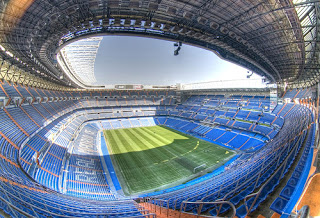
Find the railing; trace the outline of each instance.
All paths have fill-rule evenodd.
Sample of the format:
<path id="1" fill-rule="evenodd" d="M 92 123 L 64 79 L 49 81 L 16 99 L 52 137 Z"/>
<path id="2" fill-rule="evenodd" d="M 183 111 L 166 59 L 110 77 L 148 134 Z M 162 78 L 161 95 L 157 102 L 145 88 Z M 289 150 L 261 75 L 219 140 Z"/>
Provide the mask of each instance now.
<path id="1" fill-rule="evenodd" d="M 156 214 L 157 212 L 157 206 L 159 206 L 159 213 L 162 214 L 163 210 L 166 209 L 166 215 L 168 218 L 169 214 L 169 203 L 168 201 L 170 200 L 164 200 L 155 198 L 147 197 L 145 198 L 143 198 L 143 203 L 149 203 L 151 206 L 151 211 L 152 209 L 152 205 L 154 205 L 154 208 L 153 209 Z M 164 205 L 166 202 L 166 207 L 164 207 Z"/>
<path id="2" fill-rule="evenodd" d="M 131 217 L 140 217 L 155 218 L 156 216 L 155 214 L 150 212 L 132 201 L 121 201 L 113 202 L 111 201 L 101 205 L 113 206 L 118 206 L 119 202 L 122 203 L 128 202 L 128 205 L 132 205 L 132 210 L 136 205 L 136 209 L 142 214 L 140 215 L 132 216 L 132 212 L 136 212 L 135 210 L 127 212 L 123 212 L 119 213 L 115 212 L 108 213 L 104 212 L 99 212 L 99 210 L 95 210 L 94 205 L 95 205 L 94 201 L 88 201 L 88 203 L 92 204 L 92 208 L 86 207 L 84 203 L 84 205 L 78 205 L 80 207 L 77 207 L 77 203 L 73 205 L 66 205 L 60 204 L 52 205 L 53 201 L 52 203 L 49 199 L 47 203 L 45 199 L 37 200 L 34 195 L 26 192 L 21 194 L 18 190 L 14 190 L 13 186 L 9 185 L 2 181 L 0 181 L 0 188 L 1 192 L 6 198 L 0 195 L 0 200 L 8 206 L 14 217 L 20 217 L 16 214 L 17 212 L 27 217 L 32 217 L 37 216 L 40 214 L 45 214 L 45 216 L 62 217 L 75 217 L 98 216 L 109 216 L 115 217 L 118 215 L 123 215 L 127 214 Z M 19 207 L 15 205 L 17 203 L 24 206 L 23 207 L 27 208 L 35 214 L 30 214 Z M 52 209 L 55 210 L 59 207 L 59 214 L 51 211 Z M 41 204 L 42 205 L 35 205 L 34 202 Z M 11 188 L 11 191 L 6 190 Z M 64 209 L 60 207 L 63 205 Z M 53 191 L 52 194 L 56 194 Z M 69 200 L 73 200 L 70 197 Z M 83 201 L 86 202 L 85 198 Z M 47 193 L 50 194 L 50 192 Z"/>
<path id="3" fill-rule="evenodd" d="M 291 150 L 291 146 L 288 146 L 287 149 L 282 152 L 278 152 L 280 153 L 274 159 L 278 160 L 277 161 L 266 164 L 266 160 L 265 158 L 261 165 L 262 169 L 255 175 L 257 175 L 250 178 L 246 178 L 244 182 L 240 182 L 242 183 L 240 185 L 239 182 L 243 178 L 239 178 L 233 182 L 236 183 L 236 187 L 231 191 L 224 196 L 221 200 L 224 201 L 229 198 L 235 193 L 240 190 L 248 184 L 250 184 L 253 182 L 255 183 L 255 187 L 252 189 L 255 189 L 257 185 L 258 182 L 265 172 L 275 164 L 277 166 L 279 165 L 279 161 L 281 156 L 282 155 L 288 151 Z M 207 198 L 216 194 L 222 190 L 216 190 L 218 191 L 212 193 L 201 199 L 201 201 L 203 201 Z M 273 175 L 277 175 L 276 174 L 286 162 L 288 160 L 284 160 L 283 164 L 279 167 L 277 171 L 273 173 Z M 258 191 L 258 195 L 255 197 L 257 198 L 265 186 L 265 185 L 260 188 L 260 191 Z M 299 144 L 302 136 L 300 136 L 298 142 L 297 140 L 296 146 Z M 268 182 L 275 176 L 273 176 L 269 178 L 269 180 L 264 184 L 268 184 Z M 218 214 L 219 214 L 221 207 L 217 210 Z M 296 154 L 298 147 L 297 146 L 295 151 Z M 290 156 L 291 158 L 291 152 L 288 157 Z M 255 201 L 254 203 L 251 205 L 254 205 Z M 232 184 L 228 185 L 231 186 Z M 251 206 L 250 209 L 251 211 Z"/>
<path id="4" fill-rule="evenodd" d="M 264 189 L 281 170 L 281 172 L 279 176 L 279 181 L 282 177 L 287 166 L 288 162 L 292 156 L 292 155 L 295 156 L 295 155 L 298 151 L 300 143 L 304 143 L 300 141 L 305 139 L 305 136 L 303 139 L 302 135 L 301 135 L 295 144 L 295 145 L 291 150 L 290 152 L 285 159 L 280 165 L 270 178 L 266 181 L 256 193 L 254 193 L 247 195 L 244 199 L 244 204 L 246 208 L 247 214 L 249 214 L 257 201 L 261 193 Z M 247 199 L 251 198 L 254 197 L 254 199 L 251 205 L 248 207 L 247 203 Z"/>
<path id="5" fill-rule="evenodd" d="M 234 205 L 229 201 L 223 201 L 207 202 L 195 202 L 183 201 L 181 205 L 184 206 L 184 211 L 186 208 L 187 204 L 192 204 L 201 205 L 198 208 L 197 213 L 197 217 L 201 217 L 201 212 L 203 205 L 221 205 L 220 207 L 220 209 L 223 204 L 229 204 L 233 212 L 231 217 L 235 217 L 236 213 L 236 209 Z M 180 218 L 182 213 L 185 213 L 182 210 L 182 206 L 180 209 L 179 218 Z"/>
<path id="6" fill-rule="evenodd" d="M 310 209 L 308 205 L 304 205 L 299 211 L 298 214 L 293 218 L 309 218 Z"/>

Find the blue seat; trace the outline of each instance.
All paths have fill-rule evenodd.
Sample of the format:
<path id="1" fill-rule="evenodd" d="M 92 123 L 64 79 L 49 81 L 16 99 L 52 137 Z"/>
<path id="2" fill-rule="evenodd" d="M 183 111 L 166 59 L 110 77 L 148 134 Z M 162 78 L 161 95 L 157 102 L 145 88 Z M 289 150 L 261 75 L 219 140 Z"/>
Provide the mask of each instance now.
<path id="1" fill-rule="evenodd" d="M 272 204 L 270 207 L 270 209 L 274 211 L 279 214 L 282 214 L 284 209 L 286 206 L 288 202 L 288 201 L 280 197 L 278 197 Z"/>
<path id="2" fill-rule="evenodd" d="M 239 195 L 237 195 L 230 199 L 230 202 L 234 204 L 235 206 L 244 198 L 242 196 L 238 194 Z"/>
<path id="3" fill-rule="evenodd" d="M 292 187 L 295 188 L 296 184 L 297 186 L 298 180 L 298 179 L 291 177 L 287 183 L 287 185 Z"/>
<path id="4" fill-rule="evenodd" d="M 289 200 L 293 193 L 295 189 L 291 186 L 288 185 L 284 187 L 280 194 L 280 196 L 288 200 Z"/>
<path id="5" fill-rule="evenodd" d="M 246 205 L 241 205 L 238 209 L 237 207 L 236 213 L 236 215 L 238 218 L 242 218 L 246 217 L 247 213 L 245 206 Z"/>
<path id="6" fill-rule="evenodd" d="M 209 212 L 212 216 L 216 216 L 222 214 L 226 212 L 231 208 L 229 204 L 223 204 L 222 206 L 220 205 L 216 205 L 214 209 L 210 210 Z M 218 210 L 220 209 L 219 214 L 217 214 L 217 210 Z M 221 209 L 219 208 L 221 207 Z"/>

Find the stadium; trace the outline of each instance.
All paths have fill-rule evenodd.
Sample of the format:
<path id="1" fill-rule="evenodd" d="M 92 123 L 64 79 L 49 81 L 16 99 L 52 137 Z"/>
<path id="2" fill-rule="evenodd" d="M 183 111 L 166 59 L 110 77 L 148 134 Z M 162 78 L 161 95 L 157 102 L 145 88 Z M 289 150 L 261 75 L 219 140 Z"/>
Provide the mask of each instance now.
<path id="1" fill-rule="evenodd" d="M 0 188 L 0 217 L 247 217 L 320 217 L 319 196 L 319 175 L 320 165 L 318 161 L 319 135 L 319 99 L 320 59 L 319 55 L 320 25 L 320 2 L 316 0 L 257 0 L 253 1 L 231 0 L 180 0 L 5 0 L 0 3 Z M 172 85 L 129 84 L 118 83 L 102 85 L 94 84 L 93 66 L 102 37 L 127 36 L 169 41 L 175 47 L 171 55 L 178 58 L 188 44 L 214 53 L 224 60 L 238 65 L 262 77 L 266 86 L 257 88 L 239 87 L 235 83 L 226 88 L 213 81 L 188 84 L 177 83 Z"/>

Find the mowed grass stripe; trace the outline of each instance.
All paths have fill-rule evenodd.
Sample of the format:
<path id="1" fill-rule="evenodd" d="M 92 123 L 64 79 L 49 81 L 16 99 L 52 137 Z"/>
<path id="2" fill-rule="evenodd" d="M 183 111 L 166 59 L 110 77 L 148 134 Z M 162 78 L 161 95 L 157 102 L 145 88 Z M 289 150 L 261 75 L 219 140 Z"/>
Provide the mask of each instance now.
<path id="1" fill-rule="evenodd" d="M 138 169 L 136 170 L 143 170 L 146 168 L 150 170 L 151 170 L 150 164 L 151 165 L 152 165 L 156 162 L 161 162 L 165 157 L 166 159 L 166 155 L 163 151 L 163 149 L 155 149 L 159 147 L 160 146 L 156 142 L 150 139 L 148 139 L 147 134 L 144 130 L 141 134 L 142 129 L 140 128 L 129 128 L 131 129 L 126 129 L 131 135 L 135 140 L 133 140 L 137 143 L 140 152 L 141 151 L 148 150 L 148 152 L 138 153 L 140 159 L 143 160 L 143 165 Z M 162 180 L 161 175 L 157 173 L 157 171 L 152 170 L 152 174 L 151 176 L 161 183 Z M 175 167 L 168 166 L 168 167 L 172 168 L 173 171 Z M 149 148 L 150 149 L 145 149 L 145 147 Z M 139 145 L 143 144 L 143 146 L 139 146 Z"/>
<path id="2" fill-rule="evenodd" d="M 162 147 L 158 147 L 158 149 L 152 151 L 155 151 L 156 156 L 154 156 L 150 157 L 153 162 L 154 166 L 156 164 L 163 164 L 165 160 L 166 162 L 172 159 L 173 158 L 178 157 L 182 153 L 174 149 L 170 150 L 170 146 L 160 146 Z M 149 128 L 135 128 L 136 132 L 142 136 L 140 137 L 144 136 L 146 140 L 153 148 L 152 144 L 157 144 L 158 142 L 158 145 L 163 143 L 163 141 L 167 141 L 168 144 L 172 140 L 168 140 L 163 137 L 160 138 L 163 140 L 159 140 L 159 138 L 155 132 L 149 130 Z M 175 164 L 168 164 L 166 165 L 168 172 L 175 172 L 175 174 L 183 174 L 185 172 L 177 170 Z"/>
<path id="3" fill-rule="evenodd" d="M 190 179 L 190 176 L 194 176 L 191 167 L 200 165 L 204 163 L 209 167 L 224 163 L 224 159 L 233 155 L 233 152 L 226 154 L 227 149 L 202 140 L 197 139 L 166 127 L 157 126 L 147 127 L 111 130 L 105 131 L 107 142 L 117 175 L 125 193 L 132 194 L 167 186 L 179 180 Z M 186 162 L 189 166 L 184 165 Z M 199 140 L 199 145 L 196 144 Z"/>
<path id="4" fill-rule="evenodd" d="M 171 146 L 173 147 L 168 147 L 164 148 L 165 150 L 171 154 L 175 155 L 173 156 L 177 156 L 186 149 L 182 148 L 184 147 L 177 146 L 179 147 L 175 146 L 176 147 Z M 165 137 L 161 136 L 156 133 L 157 134 L 153 134 L 153 136 L 156 140 L 163 141 L 161 140 L 166 139 Z M 179 140 L 179 139 L 173 141 L 169 140 L 165 140 L 167 141 L 167 144 L 173 144 L 175 141 L 177 144 L 177 140 Z M 151 129 L 145 128 L 143 130 L 148 133 L 149 133 L 149 135 L 153 133 L 153 132 L 149 130 Z M 167 137 L 172 137 L 176 136 L 172 134 L 172 136 L 170 135 L 165 136 Z M 175 133 L 170 131 L 169 133 Z M 174 154 L 177 153 L 178 153 L 178 155 Z M 174 137 L 177 138 L 179 137 Z"/>
<path id="5" fill-rule="evenodd" d="M 180 136 L 176 138 L 182 138 L 180 139 L 175 139 L 172 143 L 171 142 L 172 146 L 166 146 L 162 148 L 166 150 L 164 151 L 171 153 L 169 154 L 174 154 L 175 157 L 181 156 L 181 155 L 185 154 L 186 150 L 186 149 L 190 148 L 189 149 L 188 151 L 196 147 L 197 145 L 197 141 L 195 140 L 181 140 L 184 139 L 191 139 L 188 137 L 182 136 L 182 135 L 177 133 L 173 131 L 168 132 L 173 134 L 170 135 L 174 136 L 178 135 Z M 150 133 L 150 130 L 148 129 L 145 130 Z M 156 135 L 158 135 L 157 133 Z M 182 145 L 183 143 L 183 147 Z"/>
<path id="6" fill-rule="evenodd" d="M 131 158 L 125 159 L 127 158 L 124 159 L 128 164 L 126 168 L 126 169 L 137 168 L 135 167 L 143 168 L 147 166 L 148 166 L 149 163 L 153 163 L 152 162 L 149 158 L 141 158 L 141 153 L 135 152 L 129 153 L 127 149 L 125 147 L 125 153 L 123 153 L 127 155 Z M 121 143 L 125 142 L 125 143 L 127 147 L 131 151 L 140 150 L 142 146 L 143 143 L 139 143 L 138 141 L 134 140 L 135 138 L 134 134 L 127 132 L 131 129 L 120 129 L 120 131 L 116 131 L 117 136 L 120 140 L 120 136 L 122 139 Z M 139 148 L 139 149 L 136 148 L 140 147 Z M 148 175 L 150 173 L 149 171 Z"/>
<path id="7" fill-rule="evenodd" d="M 135 176 L 135 171 L 138 167 L 139 168 L 141 169 L 139 173 L 143 176 L 147 176 L 154 173 L 149 169 L 146 169 L 142 170 L 143 167 L 147 165 L 146 161 L 149 159 L 143 157 L 141 158 L 139 154 L 136 152 L 132 152 L 135 148 L 135 143 L 132 138 L 129 137 L 127 133 L 127 129 L 119 129 L 119 131 L 111 131 L 111 133 L 116 140 L 115 141 L 120 144 L 122 149 L 122 154 L 119 149 L 115 155 L 117 162 L 120 166 L 120 170 L 127 181 L 128 181 Z M 118 159 L 119 155 L 123 156 L 119 158 Z M 112 146 L 114 147 L 112 148 L 116 147 L 118 146 Z"/>
<path id="8" fill-rule="evenodd" d="M 142 154 L 147 156 L 148 157 L 143 159 L 144 162 L 142 166 L 139 167 L 144 167 L 149 165 L 147 164 L 153 164 L 153 160 L 151 159 L 161 159 L 161 155 L 154 151 L 155 146 L 147 140 L 145 140 L 145 137 L 141 137 L 137 131 L 137 129 L 128 129 L 129 133 L 130 133 L 130 137 L 133 137 L 135 140 L 136 145 L 139 147 L 138 151 L 150 150 L 150 152 Z"/>
<path id="9" fill-rule="evenodd" d="M 132 136 L 124 133 L 133 129 L 121 129 L 114 131 L 110 131 L 112 134 L 117 136 L 115 141 L 120 143 L 120 147 L 122 147 L 124 140 L 128 147 L 123 149 L 124 152 L 122 156 L 119 161 L 118 155 L 114 155 L 117 162 L 121 169 L 120 171 L 122 175 L 126 181 L 121 182 L 126 184 L 129 180 L 130 185 L 128 185 L 128 191 L 132 193 L 136 189 L 141 189 L 141 181 L 132 178 L 144 177 L 146 181 L 152 180 L 143 186 L 147 188 L 145 189 L 149 189 L 163 185 L 165 180 L 156 175 L 160 175 L 157 169 L 150 172 L 153 168 L 149 165 L 154 163 L 146 162 L 146 161 L 150 160 L 150 161 L 154 160 L 154 154 L 157 154 L 157 152 L 151 149 L 149 151 L 153 152 L 152 156 L 148 155 L 150 152 L 146 152 L 142 154 L 141 153 L 133 152 L 128 155 L 128 149 L 133 150 L 128 142 L 128 138 Z M 175 166 L 172 166 L 169 164 L 161 166 L 167 168 L 167 171 L 164 173 L 162 173 L 162 176 L 169 177 L 173 173 L 177 174 L 177 170 Z M 119 138 L 125 136 L 122 142 Z M 147 159 L 145 155 L 150 156 Z M 138 162 L 136 160 L 142 160 Z M 132 142 L 134 140 L 129 140 Z M 183 171 L 180 172 L 183 174 Z M 170 181 L 169 179 L 166 180 Z"/>
<path id="10" fill-rule="evenodd" d="M 148 152 L 138 153 L 139 157 L 136 158 L 140 158 L 145 161 L 147 161 L 143 163 L 143 166 L 138 166 L 141 168 L 136 170 L 144 170 L 145 168 L 152 169 L 152 165 L 156 163 L 160 163 L 165 160 L 169 160 L 167 159 L 171 157 L 167 155 L 169 155 L 164 148 L 166 146 L 158 147 L 161 145 L 155 141 L 153 137 L 149 135 L 149 139 L 148 137 L 148 133 L 141 128 L 135 128 L 131 129 L 125 129 L 128 131 L 133 134 L 131 136 L 137 140 L 134 141 L 139 144 L 143 144 L 147 146 L 149 146 Z M 163 177 L 164 173 L 160 174 L 155 170 L 151 170 L 153 171 L 152 175 L 154 180 L 155 178 L 158 183 L 159 183 L 159 186 L 163 184 Z M 169 164 L 166 165 L 168 172 L 173 172 L 177 173 L 176 171 L 176 167 Z M 140 145 L 140 151 L 142 150 Z"/>
<path id="11" fill-rule="evenodd" d="M 147 133 L 146 129 L 142 129 L 138 128 L 140 129 L 136 129 L 137 134 L 138 134 L 146 140 L 151 146 L 155 148 L 154 144 L 160 145 L 161 143 L 157 138 L 153 136 L 148 132 Z M 157 155 L 158 153 L 160 157 L 158 162 L 161 161 L 169 159 L 173 157 L 178 156 L 178 155 L 171 151 L 172 152 L 168 152 L 168 150 L 164 148 L 166 146 L 161 146 L 163 147 L 159 147 L 158 151 L 157 149 Z M 169 143 L 170 143 L 170 140 L 166 141 Z M 152 134 L 155 135 L 155 133 Z M 156 162 L 156 160 L 153 161 Z"/>
<path id="12" fill-rule="evenodd" d="M 120 148 L 123 152 L 124 151 L 122 160 L 117 158 L 111 158 L 117 162 L 113 163 L 114 167 L 115 171 L 116 169 L 117 176 L 120 182 L 122 187 L 124 187 L 123 184 L 127 184 L 126 185 L 125 187 L 129 187 L 128 181 L 130 181 L 130 179 L 135 175 L 129 171 L 125 173 L 122 172 L 122 169 L 127 169 L 130 165 L 127 164 L 133 162 L 134 162 L 133 157 L 130 155 L 126 155 L 127 153 L 126 147 L 129 147 L 127 146 L 123 146 L 123 142 L 125 142 L 125 140 L 121 141 L 116 131 L 109 131 L 105 132 L 107 139 L 109 149 L 111 149 L 111 153 L 114 154 L 119 154 L 120 152 Z M 110 146 L 112 145 L 118 145 L 116 146 Z"/>
<path id="13" fill-rule="evenodd" d="M 165 146 L 160 148 L 162 148 L 169 154 L 168 156 L 172 155 L 175 157 L 177 157 L 184 153 L 186 150 L 187 146 L 190 146 L 191 149 L 195 147 L 197 145 L 197 141 L 193 140 L 192 141 L 188 140 L 183 140 L 185 139 L 189 139 L 191 138 L 182 135 L 173 131 L 164 131 L 168 133 L 165 137 L 169 137 L 176 138 L 172 141 L 168 140 L 169 143 L 170 141 L 171 146 Z M 159 138 L 164 138 L 163 136 L 159 136 L 159 134 L 154 134 L 154 137 Z M 148 133 L 153 132 L 147 128 L 143 129 Z M 184 146 L 180 146 L 183 142 Z M 163 127 L 161 127 L 165 129 L 167 128 Z"/>
<path id="14" fill-rule="evenodd" d="M 120 170 L 125 180 L 121 183 L 126 183 L 128 187 L 127 188 L 130 193 L 134 191 L 135 189 L 139 188 L 141 184 L 140 184 L 139 180 L 133 180 L 136 176 L 143 177 L 151 177 L 161 181 L 156 172 L 152 170 L 148 165 L 153 164 L 152 160 L 152 156 L 148 155 L 150 157 L 146 158 L 146 152 L 144 154 L 137 152 L 127 152 L 130 151 L 135 151 L 135 150 L 139 151 L 146 148 L 143 142 L 139 141 L 132 131 L 132 129 L 120 129 L 117 131 L 115 131 L 116 137 L 118 140 L 115 141 L 119 142 L 119 140 L 121 145 L 126 144 L 126 147 L 123 149 L 125 153 L 122 154 L 125 155 L 121 158 L 118 158 L 119 156 L 115 154 L 115 158 L 117 159 L 117 163 L 121 166 Z M 150 151 L 154 152 L 152 149 Z M 130 182 L 128 186 L 128 181 Z M 121 182 L 121 177 L 120 180 Z"/>

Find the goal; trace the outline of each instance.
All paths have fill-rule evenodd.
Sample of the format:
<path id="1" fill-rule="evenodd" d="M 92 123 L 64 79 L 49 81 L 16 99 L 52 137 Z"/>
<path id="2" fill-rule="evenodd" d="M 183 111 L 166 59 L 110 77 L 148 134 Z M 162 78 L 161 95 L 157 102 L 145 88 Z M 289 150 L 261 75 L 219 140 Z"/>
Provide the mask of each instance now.
<path id="1" fill-rule="evenodd" d="M 206 164 L 201 164 L 203 165 L 200 165 L 196 167 L 194 167 L 193 172 L 194 174 L 200 172 L 206 168 Z"/>

